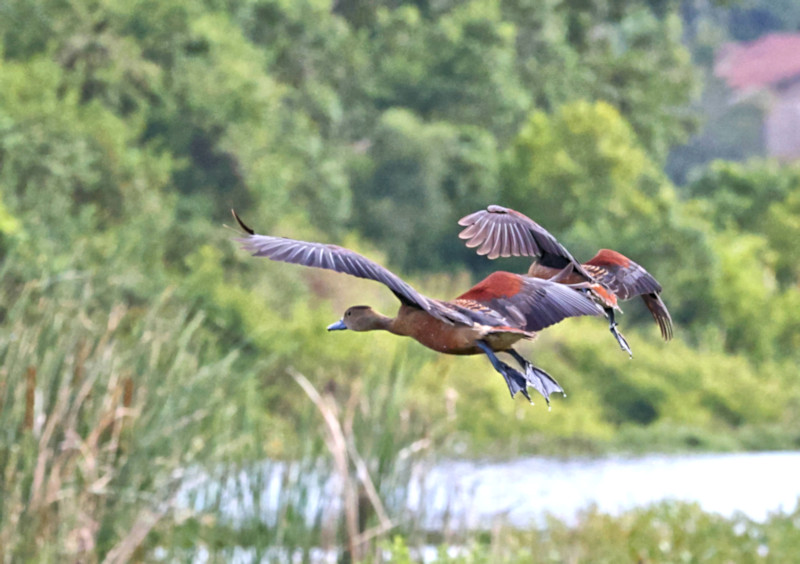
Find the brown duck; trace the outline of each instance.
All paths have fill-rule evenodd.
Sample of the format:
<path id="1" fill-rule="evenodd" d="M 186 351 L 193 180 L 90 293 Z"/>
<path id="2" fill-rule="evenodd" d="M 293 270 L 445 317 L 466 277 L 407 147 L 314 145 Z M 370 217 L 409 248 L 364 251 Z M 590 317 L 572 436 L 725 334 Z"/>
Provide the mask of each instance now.
<path id="1" fill-rule="evenodd" d="M 255 256 L 285 262 L 326 269 L 380 282 L 389 288 L 402 304 L 394 318 L 380 314 L 368 306 L 359 305 L 348 308 L 340 321 L 329 326 L 328 331 L 348 329 L 355 331 L 385 330 L 396 335 L 411 337 L 426 347 L 445 354 L 464 355 L 485 354 L 507 383 L 512 399 L 519 391 L 530 401 L 527 389 L 529 385 L 542 394 L 549 404 L 550 393 L 564 391 L 551 376 L 522 357 L 512 346 L 522 339 L 534 339 L 537 332 L 568 317 L 587 315 L 601 315 L 602 311 L 592 299 L 566 285 L 506 272 L 495 272 L 454 300 L 442 301 L 423 296 L 389 270 L 351 250 L 333 245 L 257 234 L 234 213 L 234 218 L 247 235 L 238 240 Z M 501 361 L 495 353 L 507 353 L 520 365 L 522 372 Z"/>
<path id="2" fill-rule="evenodd" d="M 580 263 L 545 229 L 532 219 L 517 211 L 493 204 L 487 208 L 464 217 L 458 223 L 465 227 L 458 236 L 465 240 L 468 247 L 478 247 L 477 253 L 491 258 L 514 256 L 524 256 L 535 257 L 527 276 L 573 285 L 586 284 L 586 291 L 602 306 L 609 321 L 610 330 L 623 350 L 632 356 L 632 352 L 624 336 L 618 331 L 614 313 L 618 300 L 626 300 L 640 296 L 658 324 L 663 338 L 668 341 L 673 337 L 673 327 L 671 317 L 660 295 L 662 288 L 658 281 L 641 266 L 618 252 L 603 248 L 589 261 Z"/>

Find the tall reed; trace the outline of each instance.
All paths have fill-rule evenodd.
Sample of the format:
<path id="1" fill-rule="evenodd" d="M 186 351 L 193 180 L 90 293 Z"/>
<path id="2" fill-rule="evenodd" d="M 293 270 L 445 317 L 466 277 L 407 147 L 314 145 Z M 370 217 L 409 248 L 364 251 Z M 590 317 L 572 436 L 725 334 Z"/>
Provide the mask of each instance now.
<path id="1" fill-rule="evenodd" d="M 402 345 L 395 353 L 393 365 L 387 370 L 369 366 L 338 384 L 326 379 L 325 368 L 316 374 L 316 386 L 303 374 L 288 365 L 285 371 L 295 389 L 284 389 L 285 394 L 301 394 L 307 398 L 307 407 L 297 416 L 295 431 L 299 442 L 292 457 L 284 460 L 264 460 L 244 466 L 234 465 L 220 467 L 183 498 L 199 520 L 206 514 L 208 526 L 200 525 L 201 537 L 212 538 L 214 529 L 224 531 L 236 542 L 204 543 L 203 554 L 225 562 L 244 551 L 252 561 L 289 562 L 339 561 L 344 562 L 380 561 L 380 548 L 391 535 L 402 533 L 411 538 L 420 533 L 421 516 L 408 506 L 408 493 L 413 481 L 419 479 L 419 464 L 428 458 L 444 434 L 415 418 L 408 408 L 409 379 L 421 367 L 409 360 Z M 336 367 L 326 374 L 333 378 Z"/>
<path id="2" fill-rule="evenodd" d="M 116 300 L 109 309 L 103 307 L 92 276 L 77 273 L 57 279 L 31 281 L 21 287 L 3 286 L 1 299 L 6 306 L 0 339 L 0 562 L 121 562 L 129 560 L 168 516 L 173 517 L 177 492 L 185 481 L 186 469 L 224 454 L 224 443 L 205 440 L 214 430 L 214 413 L 225 401 L 217 382 L 232 372 L 235 353 L 218 359 L 209 353 L 212 347 L 202 329 L 203 316 L 174 306 L 167 291 L 154 305 L 140 309 Z"/>
<path id="3" fill-rule="evenodd" d="M 379 365 L 369 365 L 356 374 L 342 374 L 342 366 L 321 366 L 312 381 L 286 363 L 287 359 L 264 353 L 264 361 L 242 361 L 216 344 L 213 324 L 165 291 L 155 303 L 131 306 L 105 279 L 77 272 L 51 279 L 33 280 L 21 286 L 5 285 L 0 290 L 5 309 L 0 346 L 0 562 L 121 562 L 145 558 L 185 559 L 203 554 L 223 562 L 244 551 L 257 558 L 310 560 L 319 552 L 349 561 L 372 557 L 387 532 L 413 532 L 416 524 L 407 507 L 407 490 L 415 463 L 443 433 L 409 411 L 409 382 L 426 363 L 399 346 Z M 268 445 L 279 426 L 269 413 L 267 397 L 275 393 L 262 382 L 273 381 L 278 370 L 286 381 L 281 393 L 302 400 L 289 437 L 298 439 L 281 459 L 267 458 Z"/>

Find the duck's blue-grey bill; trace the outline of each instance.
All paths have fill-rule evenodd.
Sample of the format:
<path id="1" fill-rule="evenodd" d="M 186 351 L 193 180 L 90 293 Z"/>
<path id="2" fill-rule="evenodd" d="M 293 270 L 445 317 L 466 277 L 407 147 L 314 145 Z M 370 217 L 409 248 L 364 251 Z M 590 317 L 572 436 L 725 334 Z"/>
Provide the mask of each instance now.
<path id="1" fill-rule="evenodd" d="M 340 330 L 346 330 L 347 328 L 343 321 L 344 320 L 340 320 L 335 323 L 334 323 L 327 327 L 328 332 L 329 331 Z"/>

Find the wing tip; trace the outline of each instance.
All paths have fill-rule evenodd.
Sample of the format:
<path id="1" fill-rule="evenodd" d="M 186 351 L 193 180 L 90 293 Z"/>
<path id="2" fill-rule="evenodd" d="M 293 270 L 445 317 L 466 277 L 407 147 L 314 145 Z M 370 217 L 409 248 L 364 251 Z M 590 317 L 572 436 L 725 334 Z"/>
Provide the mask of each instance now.
<path id="1" fill-rule="evenodd" d="M 243 221 L 238 215 L 234 209 L 231 209 L 231 213 L 238 224 L 246 233 L 250 235 L 254 235 L 255 231 L 243 222 Z"/>
<path id="2" fill-rule="evenodd" d="M 659 326 L 662 338 L 666 341 L 670 341 L 673 337 L 674 333 L 673 321 L 666 306 L 657 291 L 650 294 L 643 294 L 642 296 L 648 309 L 650 310 L 653 317 Z"/>

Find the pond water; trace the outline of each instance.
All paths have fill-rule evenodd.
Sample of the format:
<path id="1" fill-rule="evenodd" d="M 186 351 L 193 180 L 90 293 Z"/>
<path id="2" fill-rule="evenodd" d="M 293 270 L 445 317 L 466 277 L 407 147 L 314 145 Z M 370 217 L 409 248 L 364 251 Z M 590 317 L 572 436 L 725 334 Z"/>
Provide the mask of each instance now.
<path id="1" fill-rule="evenodd" d="M 490 528 L 497 522 L 521 528 L 543 524 L 548 513 L 571 525 L 583 509 L 594 506 L 601 512 L 614 515 L 626 510 L 666 500 L 678 500 L 698 503 L 704 510 L 728 516 L 742 515 L 757 521 L 765 520 L 769 513 L 794 511 L 800 497 L 800 452 L 757 453 L 627 457 L 564 460 L 536 457 L 499 462 L 444 461 L 431 467 L 417 466 L 408 491 L 395 500 L 406 506 L 418 524 L 433 531 Z M 274 526 L 285 509 L 284 503 L 291 499 L 311 524 L 318 515 L 339 516 L 338 488 L 335 480 L 313 470 L 298 482 L 298 471 L 282 463 L 268 462 L 255 471 L 239 472 L 217 481 L 202 472 L 197 474 L 180 496 L 181 502 L 198 510 L 215 508 L 222 516 L 234 522 L 255 518 L 268 526 Z M 236 546 L 229 561 L 239 564 L 250 564 L 259 560 L 256 549 Z M 301 561 L 299 552 L 293 555 L 275 546 L 260 562 Z M 338 562 L 338 549 L 312 549 L 312 562 Z M 203 545 L 189 559 L 198 564 L 209 562 L 212 556 Z M 422 562 L 434 561 L 438 548 L 426 545 L 422 550 Z M 291 483 L 303 483 L 301 488 L 285 488 Z"/>
<path id="2" fill-rule="evenodd" d="M 566 459 L 534 457 L 502 462 L 447 461 L 416 467 L 405 500 L 396 498 L 393 506 L 404 505 L 423 527 L 434 530 L 444 527 L 462 529 L 490 528 L 498 519 L 520 528 L 544 524 L 545 516 L 549 514 L 571 524 L 582 510 L 594 506 L 602 512 L 614 515 L 628 509 L 666 500 L 696 502 L 706 511 L 729 516 L 739 513 L 759 522 L 772 513 L 794 511 L 800 497 L 800 452 L 754 453 Z M 319 515 L 339 515 L 339 488 L 336 481 L 319 470 L 300 475 L 297 468 L 289 469 L 285 463 L 265 463 L 260 470 L 241 472 L 218 481 L 204 475 L 183 491 L 181 503 L 199 510 L 208 509 L 216 503 L 221 515 L 234 521 L 255 518 L 268 525 L 274 524 L 287 501 L 306 514 L 309 524 Z M 300 490 L 286 489 L 287 485 L 302 483 Z"/>
<path id="3" fill-rule="evenodd" d="M 424 488 L 412 486 L 409 502 L 412 507 L 423 507 L 432 521 L 438 521 L 447 513 L 469 528 L 486 527 L 499 517 L 518 528 L 541 523 L 547 513 L 572 523 L 580 511 L 594 505 L 603 513 L 618 514 L 624 510 L 664 500 L 678 500 L 698 503 L 704 510 L 730 516 L 738 512 L 754 520 L 763 520 L 772 512 L 791 512 L 800 498 L 800 452 L 756 453 L 629 457 L 560 460 L 544 458 L 527 458 L 501 463 L 451 462 L 440 463 L 426 475 Z"/>

